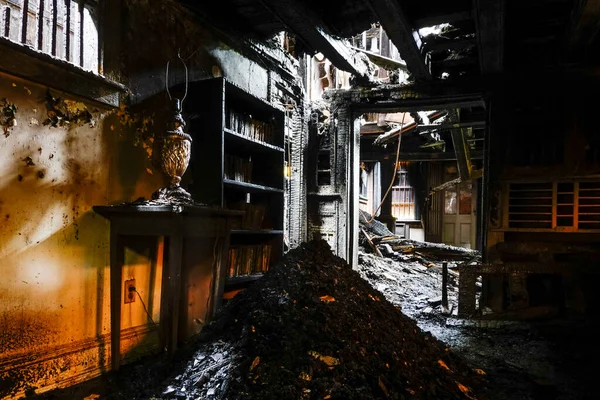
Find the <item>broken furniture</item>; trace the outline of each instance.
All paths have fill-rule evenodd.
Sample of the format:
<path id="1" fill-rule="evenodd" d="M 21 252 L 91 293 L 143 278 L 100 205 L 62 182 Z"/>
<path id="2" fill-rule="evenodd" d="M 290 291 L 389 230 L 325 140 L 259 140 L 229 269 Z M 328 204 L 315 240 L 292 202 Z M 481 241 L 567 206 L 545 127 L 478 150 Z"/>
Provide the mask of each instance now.
<path id="1" fill-rule="evenodd" d="M 210 318 L 218 307 L 222 296 L 226 271 L 224 264 L 229 246 L 229 235 L 231 230 L 240 226 L 243 212 L 191 205 L 141 205 L 130 204 L 113 206 L 95 206 L 94 211 L 110 220 L 110 272 L 111 324 L 111 364 L 113 371 L 120 367 L 121 311 L 123 299 L 123 268 L 125 264 L 125 249 L 128 237 L 150 236 L 164 239 L 163 267 L 161 283 L 159 335 L 161 347 L 172 353 L 177 347 L 178 340 L 187 338 L 194 332 L 182 331 L 196 315 Z M 209 294 L 208 301 L 201 305 L 202 309 L 189 310 L 192 305 L 187 299 L 200 292 L 206 294 L 207 290 Z"/>
<path id="2" fill-rule="evenodd" d="M 281 258 L 283 252 L 284 190 L 284 112 L 222 78 L 191 82 L 184 111 L 191 132 L 203 132 L 193 142 L 191 166 L 193 177 L 192 195 L 195 200 L 223 208 L 244 210 L 246 213 L 241 227 L 232 231 L 226 283 L 227 290 L 231 295 L 236 288 L 244 287 L 252 281 L 257 279 Z"/>

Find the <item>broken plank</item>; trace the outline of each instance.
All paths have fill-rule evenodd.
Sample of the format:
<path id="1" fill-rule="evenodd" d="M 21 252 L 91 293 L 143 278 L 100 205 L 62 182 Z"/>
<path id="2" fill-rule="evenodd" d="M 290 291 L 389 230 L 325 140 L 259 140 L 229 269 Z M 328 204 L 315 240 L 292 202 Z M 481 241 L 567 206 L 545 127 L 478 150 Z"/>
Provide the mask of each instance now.
<path id="1" fill-rule="evenodd" d="M 361 228 L 361 232 L 362 232 L 371 248 L 376 255 L 383 258 L 383 256 L 382 254 L 375 244 L 374 244 L 369 236 L 363 228 Z"/>

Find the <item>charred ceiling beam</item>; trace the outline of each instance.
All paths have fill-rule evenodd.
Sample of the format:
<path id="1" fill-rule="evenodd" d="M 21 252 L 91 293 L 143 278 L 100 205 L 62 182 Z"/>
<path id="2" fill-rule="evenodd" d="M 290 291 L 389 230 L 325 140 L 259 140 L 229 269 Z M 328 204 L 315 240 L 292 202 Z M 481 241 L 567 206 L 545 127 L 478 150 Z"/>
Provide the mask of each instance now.
<path id="1" fill-rule="evenodd" d="M 585 52 L 592 43 L 597 40 L 600 32 L 600 0 L 577 0 L 573 10 L 570 31 L 569 47 L 572 52 L 583 51 Z"/>
<path id="2" fill-rule="evenodd" d="M 400 152 L 399 160 L 404 161 L 457 161 L 457 155 L 452 152 Z M 389 159 L 389 157 L 395 157 L 395 152 L 383 151 L 377 152 L 361 152 L 361 160 L 368 161 L 379 161 L 385 159 Z M 483 159 L 483 151 L 473 151 L 471 155 L 471 160 L 479 160 Z"/>
<path id="3" fill-rule="evenodd" d="M 470 176 L 466 177 L 459 177 L 452 180 L 446 182 L 432 189 L 429 194 L 433 194 L 437 192 L 467 181 L 478 179 L 483 177 L 484 173 L 483 169 L 480 169 L 473 172 Z"/>
<path id="4" fill-rule="evenodd" d="M 354 51 L 349 48 L 343 41 L 334 38 L 318 26 L 323 26 L 323 21 L 318 18 L 315 14 L 300 2 L 292 0 L 260 0 L 261 3 L 286 26 L 302 40 L 306 43 L 308 47 L 323 54 L 337 68 L 351 73 L 364 82 L 369 82 L 370 80 L 368 63 L 359 57 L 354 57 Z"/>
<path id="5" fill-rule="evenodd" d="M 462 128 L 460 129 L 451 129 L 451 135 L 454 149 L 457 159 L 457 165 L 460 179 L 467 180 L 471 177 L 472 169 L 469 145 L 464 137 L 469 133 L 469 128 Z M 458 123 L 460 119 L 460 110 L 453 110 L 449 112 L 449 121 Z"/>
<path id="6" fill-rule="evenodd" d="M 419 34 L 411 25 L 406 15 L 398 1 L 392 0 L 367 0 L 371 8 L 390 39 L 399 51 L 401 57 L 405 61 L 410 72 L 417 81 L 427 81 L 432 80 L 430 68 L 422 50 L 423 43 Z"/>
<path id="7" fill-rule="evenodd" d="M 472 18 L 472 14 L 470 10 L 466 11 L 462 11 L 454 13 L 448 14 L 430 16 L 418 19 L 414 21 L 414 25 L 415 29 L 419 29 L 424 27 L 428 27 L 448 23 L 450 24 L 463 21 L 468 20 Z"/>
<path id="8" fill-rule="evenodd" d="M 474 0 L 474 15 L 477 32 L 477 40 L 479 52 L 479 60 L 481 72 L 484 74 L 501 72 L 503 67 L 504 28 L 505 10 L 505 0 Z"/>
<path id="9" fill-rule="evenodd" d="M 336 90 L 326 91 L 323 95 L 323 99 L 339 106 L 350 107 L 354 113 L 358 114 L 366 112 L 371 113 L 389 113 L 419 111 L 445 110 L 459 108 L 471 108 L 480 109 L 485 107 L 484 94 L 489 84 L 479 78 L 469 78 L 453 81 L 447 80 L 417 83 L 409 85 L 386 85 L 367 90 L 362 89 Z"/>
<path id="10" fill-rule="evenodd" d="M 472 99 L 466 98 L 462 99 L 456 98 L 441 99 L 437 98 L 435 99 L 419 99 L 396 102 L 391 101 L 378 103 L 359 105 L 356 109 L 357 113 L 359 111 L 377 113 L 405 112 L 418 111 L 431 111 L 450 108 L 452 107 L 461 108 L 465 108 L 482 107 L 482 99 Z"/>
<path id="11" fill-rule="evenodd" d="M 407 65 L 403 62 L 389 58 L 373 52 L 353 46 L 349 46 L 354 50 L 366 54 L 369 58 L 374 64 L 383 68 L 390 69 L 400 69 L 404 71 L 408 72 Z"/>

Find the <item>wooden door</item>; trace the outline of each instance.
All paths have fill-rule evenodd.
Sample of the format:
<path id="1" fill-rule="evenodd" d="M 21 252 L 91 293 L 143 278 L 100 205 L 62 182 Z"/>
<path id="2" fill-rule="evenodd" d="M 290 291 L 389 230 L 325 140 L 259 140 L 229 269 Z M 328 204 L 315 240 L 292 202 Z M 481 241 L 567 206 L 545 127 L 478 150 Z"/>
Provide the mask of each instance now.
<path id="1" fill-rule="evenodd" d="M 445 190 L 444 197 L 444 208 L 442 241 L 446 244 L 468 248 L 476 248 L 476 186 L 471 182 L 463 182 Z"/>

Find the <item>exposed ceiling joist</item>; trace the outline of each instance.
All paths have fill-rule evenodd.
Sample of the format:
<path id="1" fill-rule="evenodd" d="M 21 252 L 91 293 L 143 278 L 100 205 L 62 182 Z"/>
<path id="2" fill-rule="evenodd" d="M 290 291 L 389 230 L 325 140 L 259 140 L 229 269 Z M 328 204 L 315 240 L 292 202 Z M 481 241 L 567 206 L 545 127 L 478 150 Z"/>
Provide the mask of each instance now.
<path id="1" fill-rule="evenodd" d="M 320 52 L 335 65 L 336 68 L 349 72 L 367 81 L 370 81 L 368 63 L 359 57 L 354 57 L 355 52 L 348 47 L 344 42 L 333 37 L 319 28 L 320 23 L 318 17 L 311 11 L 299 2 L 291 0 L 260 0 L 263 5 L 272 13 L 278 17 L 282 22 L 286 26 L 303 40 L 312 49 Z"/>
<path id="2" fill-rule="evenodd" d="M 467 99 L 463 100 L 455 99 L 448 99 L 447 102 L 442 99 L 426 99 L 419 99 L 403 101 L 399 103 L 394 102 L 371 104 L 365 104 L 362 108 L 361 105 L 356 105 L 357 112 L 360 111 L 375 113 L 379 113 L 423 111 L 432 111 L 446 109 L 455 107 L 460 108 L 483 107 L 484 105 L 483 100 L 471 100 Z"/>
<path id="3" fill-rule="evenodd" d="M 448 23 L 450 24 L 471 19 L 472 15 L 471 11 L 460 11 L 462 12 L 451 13 L 453 14 L 438 15 L 426 17 L 416 20 L 414 24 L 415 29 L 419 29 L 424 27 L 428 27 Z"/>
<path id="4" fill-rule="evenodd" d="M 404 152 L 400 151 L 399 160 L 404 161 L 456 161 L 457 159 L 455 152 Z M 378 161 L 395 156 L 395 152 L 377 151 L 379 152 L 361 152 L 361 160 L 370 161 Z M 483 151 L 473 151 L 471 154 L 471 160 L 479 160 L 483 159 Z"/>
<path id="5" fill-rule="evenodd" d="M 423 44 L 420 36 L 417 31 L 413 29 L 408 20 L 398 1 L 390 0 L 367 0 L 371 8 L 390 39 L 396 47 L 416 81 L 430 81 L 432 77 L 429 66 L 422 51 Z"/>
<path id="6" fill-rule="evenodd" d="M 460 179 L 465 180 L 469 179 L 472 169 L 469 144 L 465 141 L 466 128 L 462 128 L 460 129 L 451 129 L 451 135 L 454 149 L 457 159 L 457 165 Z M 460 117 L 460 110 L 453 110 L 449 112 L 449 118 L 451 122 L 459 123 Z"/>
<path id="7" fill-rule="evenodd" d="M 481 73 L 485 74 L 501 72 L 503 65 L 504 31 L 505 9 L 505 0 L 474 0 L 475 13 L 474 14 L 476 24 Z"/>

